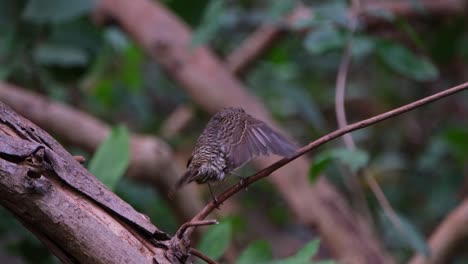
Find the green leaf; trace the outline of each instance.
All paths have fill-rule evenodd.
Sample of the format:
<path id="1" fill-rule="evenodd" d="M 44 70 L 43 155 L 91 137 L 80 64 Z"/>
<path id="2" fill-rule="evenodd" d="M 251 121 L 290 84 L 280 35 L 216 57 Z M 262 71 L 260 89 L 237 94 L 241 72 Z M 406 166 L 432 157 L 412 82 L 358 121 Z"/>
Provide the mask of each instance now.
<path id="1" fill-rule="evenodd" d="M 65 67 L 82 66 L 86 65 L 88 61 L 88 56 L 84 50 L 79 48 L 67 46 L 58 45 L 50 44 L 42 44 L 37 47 L 34 51 L 33 55 L 36 61 L 44 65 L 56 65 Z"/>
<path id="2" fill-rule="evenodd" d="M 319 239 L 315 239 L 305 245 L 301 250 L 296 253 L 295 258 L 301 260 L 309 260 L 317 254 L 320 243 Z"/>
<path id="3" fill-rule="evenodd" d="M 312 165 L 309 171 L 309 182 L 314 183 L 319 174 L 325 170 L 332 162 L 334 160 L 338 160 L 342 163 L 350 167 L 353 172 L 356 172 L 360 169 L 368 164 L 369 158 L 368 154 L 363 151 L 358 149 L 354 150 L 350 150 L 342 148 L 336 148 L 338 149 L 333 149 L 323 152 L 316 156 Z"/>
<path id="4" fill-rule="evenodd" d="M 332 50 L 342 47 L 344 43 L 344 38 L 337 29 L 333 26 L 329 24 L 324 24 L 323 26 L 316 29 L 307 34 L 304 40 L 304 45 L 307 51 L 313 54 L 321 54 L 326 52 Z"/>
<path id="5" fill-rule="evenodd" d="M 391 22 L 395 20 L 395 16 L 393 13 L 386 9 L 380 8 L 374 8 L 370 7 L 372 8 L 366 8 L 366 14 L 372 17 L 374 17 L 387 22 Z"/>
<path id="6" fill-rule="evenodd" d="M 79 16 L 83 15 L 87 13 L 93 8 L 95 4 L 95 0 L 82 0 L 78 1 L 60 0 L 29 0 L 26 5 L 22 15 L 24 19 L 29 20 L 36 23 L 48 23 L 46 22 L 58 23 L 73 19 Z"/>
<path id="7" fill-rule="evenodd" d="M 332 260 L 319 260 L 321 261 L 316 261 L 311 264 L 336 264 L 336 261 Z"/>
<path id="8" fill-rule="evenodd" d="M 317 20 L 322 21 L 326 21 L 340 24 L 341 25 L 346 25 L 348 22 L 348 12 L 349 8 L 345 2 L 329 1 L 321 5 L 314 8 L 314 14 Z"/>
<path id="9" fill-rule="evenodd" d="M 417 230 L 415 226 L 411 224 L 411 222 L 402 215 L 396 214 L 397 217 L 400 223 L 400 228 L 392 224 L 391 227 L 396 230 L 392 232 L 396 233 L 401 240 L 402 243 L 406 244 L 412 248 L 416 251 L 426 256 L 430 256 L 430 250 L 422 234 Z M 381 213 L 386 217 L 388 222 L 389 221 L 388 217 L 385 213 Z"/>
<path id="10" fill-rule="evenodd" d="M 411 79 L 418 81 L 429 81 L 433 80 L 437 78 L 439 74 L 438 69 L 426 58 L 416 55 L 409 50 L 401 44 L 392 42 L 382 41 L 377 47 L 377 54 L 381 59 L 388 67 L 396 72 L 401 74 Z"/>
<path id="11" fill-rule="evenodd" d="M 198 27 L 195 30 L 191 41 L 190 48 L 194 48 L 200 45 L 202 45 L 210 41 L 215 35 L 221 27 L 221 19 L 223 14 L 224 6 L 224 0 L 211 0 L 207 6 L 203 15 L 202 21 Z"/>
<path id="12" fill-rule="evenodd" d="M 272 264 L 307 264 L 311 263 L 311 259 L 317 254 L 320 243 L 319 239 L 315 239 L 305 245 L 302 249 L 297 252 L 294 256 L 279 260 L 277 260 L 270 263 Z"/>
<path id="13" fill-rule="evenodd" d="M 89 171 L 105 184 L 108 187 L 113 190 L 126 171 L 129 161 L 130 156 L 129 135 L 128 129 L 124 126 L 119 126 L 112 129 L 109 136 L 101 144 L 95 153 L 89 164 Z"/>
<path id="14" fill-rule="evenodd" d="M 464 161 L 468 160 L 468 129 L 458 128 L 454 128 L 447 130 L 443 135 L 444 140 L 449 146 L 454 153 L 457 158 L 463 162 Z"/>
<path id="15" fill-rule="evenodd" d="M 357 172 L 360 169 L 368 164 L 369 158 L 368 154 L 365 151 L 357 149 L 353 150 L 343 149 L 345 148 L 340 148 L 338 149 L 334 149 L 330 151 L 330 155 L 334 158 L 339 160 L 341 162 L 350 167 L 353 172 Z"/>
<path id="16" fill-rule="evenodd" d="M 281 19 L 286 16 L 286 14 L 290 12 L 295 6 L 296 5 L 296 1 L 295 1 L 273 0 L 275 1 L 272 1 L 268 11 L 267 10 L 267 15 L 273 22 L 277 22 Z"/>
<path id="17" fill-rule="evenodd" d="M 231 236 L 232 230 L 230 222 L 223 222 L 219 224 L 211 227 L 206 231 L 201 240 L 198 248 L 202 252 L 208 256 L 212 259 L 217 260 L 222 256 L 229 245 L 231 240 Z"/>
<path id="18" fill-rule="evenodd" d="M 313 184 L 317 179 L 320 174 L 321 173 L 331 164 L 333 160 L 331 156 L 326 153 L 322 153 L 318 155 L 317 155 L 312 164 L 309 170 L 309 182 Z"/>
<path id="19" fill-rule="evenodd" d="M 237 264 L 263 263 L 264 263 L 271 260 L 272 258 L 272 251 L 271 247 L 269 243 L 265 241 L 260 240 L 252 243 L 241 253 L 236 263 Z"/>
<path id="20" fill-rule="evenodd" d="M 351 53 L 354 58 L 362 58 L 369 55 L 375 51 L 375 45 L 376 47 L 375 39 L 372 38 L 367 36 L 354 36 L 352 42 L 352 48 Z"/>

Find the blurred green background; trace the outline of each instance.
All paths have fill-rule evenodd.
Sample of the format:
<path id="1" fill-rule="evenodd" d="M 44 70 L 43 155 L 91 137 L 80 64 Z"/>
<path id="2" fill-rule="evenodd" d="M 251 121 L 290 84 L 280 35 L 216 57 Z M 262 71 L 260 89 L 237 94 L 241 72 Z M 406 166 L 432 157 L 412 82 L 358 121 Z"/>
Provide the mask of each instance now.
<path id="1" fill-rule="evenodd" d="M 116 127 L 112 134 L 96 154 L 86 152 L 73 146 L 66 146 L 71 153 L 84 155 L 89 161 L 87 167 L 123 197 L 137 209 L 158 221 L 155 225 L 172 234 L 178 226 L 169 207 L 156 191 L 149 187 L 131 182 L 123 176 L 128 160 L 128 131 L 161 135 L 161 126 L 169 114 L 182 104 L 190 106 L 195 116 L 180 134 L 167 140 L 175 151 L 189 151 L 209 118 L 129 37 L 116 26 L 97 27 L 88 16 L 96 3 L 92 0 L 71 1 L 61 0 L 0 0 L 0 80 L 30 89 L 92 115 Z M 339 164 L 363 168 L 377 180 L 407 228 L 410 239 L 401 236 L 387 218 L 364 180 L 360 180 L 378 232 L 385 246 L 399 262 L 405 261 L 417 251 L 427 252 L 425 240 L 439 223 L 468 193 L 468 93 L 461 93 L 374 126 L 353 133 L 361 158 L 344 150 L 341 140 L 336 140 L 317 151 L 320 163 L 311 164 L 311 185 L 316 174 L 325 170 L 328 178 L 352 201 L 352 197 L 345 186 Z M 410 102 L 462 82 L 468 78 L 468 23 L 465 15 L 434 15 L 426 10 L 419 10 L 416 18 L 401 17 L 391 13 L 375 12 L 374 16 L 385 22 L 371 27 L 358 27 L 353 37 L 352 58 L 347 84 L 346 105 L 348 122 L 352 123 Z M 304 1 L 315 10 L 315 18 L 299 23 L 274 42 L 273 46 L 240 77 L 252 93 L 262 100 L 277 120 L 303 145 L 337 128 L 334 104 L 336 76 L 345 45 L 351 39 L 345 13 L 350 3 L 343 1 Z M 225 57 L 258 27 L 267 23 L 276 24 L 297 2 L 280 0 L 202 1 L 167 0 L 162 2 L 195 30 L 191 45 L 208 45 L 221 57 Z M 257 214 L 258 208 L 268 208 L 265 217 L 279 230 L 292 234 L 305 246 L 303 254 L 315 255 L 317 241 L 306 244 L 313 236 L 296 222 L 273 187 L 263 180 L 237 196 L 243 212 L 221 219 L 222 225 L 210 229 L 205 238 L 221 241 L 215 250 L 200 242 L 200 250 L 219 259 L 231 241 L 243 254 L 238 263 L 272 259 L 271 241 L 249 236 L 249 219 Z M 0 242 L 3 257 L 14 263 L 49 263 L 56 262 L 36 239 L 20 226 L 8 212 L 0 210 Z M 100 175 L 108 166 L 103 154 L 120 153 L 118 168 L 109 175 Z M 455 263 L 468 263 L 467 254 L 459 254 Z M 298 252 L 294 257 L 282 263 L 300 263 Z M 306 26 L 314 29 L 305 33 L 301 29 Z M 419 0 L 413 0 L 416 9 Z"/>

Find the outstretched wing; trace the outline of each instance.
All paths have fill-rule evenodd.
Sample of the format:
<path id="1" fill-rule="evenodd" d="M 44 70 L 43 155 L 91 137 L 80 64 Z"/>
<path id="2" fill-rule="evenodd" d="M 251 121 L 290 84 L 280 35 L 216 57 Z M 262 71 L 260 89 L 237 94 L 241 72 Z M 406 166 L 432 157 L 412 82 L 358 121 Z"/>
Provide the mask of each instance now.
<path id="1" fill-rule="evenodd" d="M 233 169 L 239 167 L 257 156 L 274 154 L 286 157 L 295 153 L 296 147 L 284 137 L 272 129 L 265 123 L 252 117 L 252 116 L 245 114 L 245 118 L 240 118 L 240 123 L 235 127 L 232 135 L 233 137 L 232 146 L 229 152 L 230 167 Z"/>

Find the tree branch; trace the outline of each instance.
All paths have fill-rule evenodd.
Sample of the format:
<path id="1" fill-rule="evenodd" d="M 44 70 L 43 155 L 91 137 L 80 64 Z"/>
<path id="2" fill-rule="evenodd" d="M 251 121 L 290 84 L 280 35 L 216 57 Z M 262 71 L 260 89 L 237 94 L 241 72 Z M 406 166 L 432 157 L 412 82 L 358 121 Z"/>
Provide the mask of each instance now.
<path id="1" fill-rule="evenodd" d="M 207 256 L 205 255 L 201 252 L 194 248 L 190 248 L 190 253 L 195 256 L 196 256 L 204 261 L 209 264 L 219 264 L 215 261 L 214 261 Z"/>
<path id="2" fill-rule="evenodd" d="M 0 101 L 0 182 L 0 204 L 9 210 L 49 248 L 63 263 L 149 263 L 175 263 L 168 260 L 165 255 L 169 250 L 148 242 L 149 238 L 162 243 L 169 240 L 169 236 L 152 225 L 147 217 L 139 213 L 110 191 L 100 182 L 88 172 L 61 146 L 51 137 L 41 129 L 27 120 L 19 116 Z"/>
<path id="3" fill-rule="evenodd" d="M 466 199 L 446 217 L 433 233 L 429 239 L 430 256 L 426 257 L 421 254 L 416 254 L 409 262 L 409 264 L 431 264 L 450 263 L 457 248 L 462 245 L 466 245 L 466 241 L 468 237 L 468 199 Z"/>
<path id="4" fill-rule="evenodd" d="M 20 87 L 0 82 L 0 99 L 14 109 L 45 129 L 56 135 L 65 141 L 91 152 L 95 150 L 107 136 L 110 130 L 109 126 L 89 115 L 59 103 L 53 102 L 42 96 L 28 91 Z M 165 142 L 154 136 L 131 134 L 131 158 L 128 170 L 126 175 L 137 181 L 148 183 L 158 189 L 161 193 L 166 194 L 174 185 L 181 172 L 173 160 L 171 149 Z M 185 221 L 195 214 L 202 206 L 201 200 L 198 195 L 195 188 L 187 188 L 169 203 L 180 220 Z M 167 198 L 167 194 L 161 197 Z"/>
<path id="5" fill-rule="evenodd" d="M 361 129 L 385 120 L 392 117 L 402 114 L 424 105 L 454 94 L 468 89 L 468 82 L 467 82 L 419 100 L 395 109 L 384 113 L 344 127 L 334 131 L 316 140 L 301 148 L 291 157 L 282 159 L 261 170 L 230 188 L 217 197 L 220 204 L 235 194 L 257 181 L 268 176 L 275 171 L 314 149 L 336 138 L 356 130 Z M 203 210 L 193 217 L 191 221 L 199 221 L 205 219 L 218 205 L 212 200 Z"/>

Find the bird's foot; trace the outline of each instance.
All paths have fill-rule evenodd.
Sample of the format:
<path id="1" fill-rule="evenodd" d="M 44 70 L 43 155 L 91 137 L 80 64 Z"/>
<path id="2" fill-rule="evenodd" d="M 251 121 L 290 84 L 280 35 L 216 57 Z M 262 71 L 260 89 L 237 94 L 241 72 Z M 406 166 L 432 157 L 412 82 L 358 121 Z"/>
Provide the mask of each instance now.
<path id="1" fill-rule="evenodd" d="M 220 210 L 220 205 L 221 207 L 222 203 L 220 203 L 218 199 L 216 198 L 218 197 L 213 197 L 213 199 L 214 205 L 216 209 Z"/>
<path id="2" fill-rule="evenodd" d="M 246 183 L 246 178 L 244 177 L 240 177 L 240 181 L 239 182 L 241 186 L 244 186 Z"/>
<path id="3" fill-rule="evenodd" d="M 216 209 L 220 210 L 220 205 L 222 205 L 214 194 L 214 192 L 212 190 L 211 185 L 208 181 L 208 185 L 210 193 L 213 199 L 214 205 Z"/>

